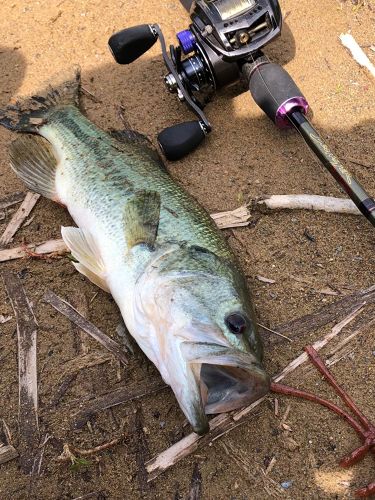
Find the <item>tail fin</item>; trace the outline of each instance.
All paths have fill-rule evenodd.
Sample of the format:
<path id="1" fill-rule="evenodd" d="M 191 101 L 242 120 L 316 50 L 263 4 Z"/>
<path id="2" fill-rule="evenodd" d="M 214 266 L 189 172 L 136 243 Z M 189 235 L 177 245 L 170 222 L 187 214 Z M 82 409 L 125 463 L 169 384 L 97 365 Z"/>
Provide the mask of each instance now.
<path id="1" fill-rule="evenodd" d="M 78 105 L 79 98 L 80 78 L 80 68 L 75 66 L 73 78 L 68 79 L 59 77 L 61 83 L 56 87 L 50 84 L 47 90 L 39 95 L 19 99 L 14 105 L 10 105 L 3 110 L 0 110 L 0 125 L 14 131 L 37 133 L 39 127 L 48 121 L 48 115 L 51 109 L 57 106 Z"/>

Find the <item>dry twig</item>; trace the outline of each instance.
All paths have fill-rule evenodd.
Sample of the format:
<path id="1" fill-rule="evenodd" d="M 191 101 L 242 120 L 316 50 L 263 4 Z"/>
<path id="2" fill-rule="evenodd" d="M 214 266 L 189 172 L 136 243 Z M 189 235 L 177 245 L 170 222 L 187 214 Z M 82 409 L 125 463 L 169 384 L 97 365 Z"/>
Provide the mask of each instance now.
<path id="1" fill-rule="evenodd" d="M 44 301 L 50 304 L 58 311 L 69 319 L 81 329 L 90 335 L 102 345 L 118 359 L 124 364 L 127 364 L 127 358 L 121 346 L 101 331 L 93 324 L 87 320 L 81 315 L 67 302 L 59 297 L 50 290 L 48 290 L 43 297 Z"/>
<path id="2" fill-rule="evenodd" d="M 5 463 L 17 457 L 18 457 L 18 453 L 16 449 L 11 445 L 1 445 L 0 443 L 0 465 Z"/>
<path id="3" fill-rule="evenodd" d="M 73 428 L 77 429 L 82 428 L 85 424 L 92 416 L 100 411 L 113 407 L 117 405 L 135 400 L 167 388 L 168 386 L 160 382 L 156 382 L 153 384 L 148 383 L 146 387 L 139 387 L 139 384 L 134 388 L 127 386 L 119 388 L 107 394 L 98 397 L 87 404 L 87 405 L 74 415 Z"/>
<path id="4" fill-rule="evenodd" d="M 44 242 L 40 244 L 35 244 L 21 245 L 21 246 L 9 249 L 0 250 L 0 262 L 3 262 L 16 259 L 23 258 L 29 256 L 39 258 L 44 257 L 46 258 L 59 256 L 70 252 L 61 238 L 57 240 L 49 240 Z"/>
<path id="5" fill-rule="evenodd" d="M 24 200 L 19 208 L 15 213 L 9 223 L 4 232 L 0 238 L 0 247 L 8 244 L 12 239 L 22 224 L 28 216 L 32 210 L 39 199 L 40 195 L 32 192 L 28 192 Z"/>
<path id="6" fill-rule="evenodd" d="M 30 303 L 21 284 L 19 279 L 12 272 L 6 271 L 2 275 L 9 298 L 14 311 L 17 323 L 18 345 L 19 383 L 19 403 L 20 461 L 21 468 L 26 474 L 35 473 L 35 467 L 38 460 L 39 431 L 38 424 L 38 399 L 36 355 L 37 325 Z"/>
<path id="7" fill-rule="evenodd" d="M 25 193 L 21 192 L 17 192 L 0 199 L 0 210 L 3 210 L 9 207 L 19 203 L 25 198 Z"/>

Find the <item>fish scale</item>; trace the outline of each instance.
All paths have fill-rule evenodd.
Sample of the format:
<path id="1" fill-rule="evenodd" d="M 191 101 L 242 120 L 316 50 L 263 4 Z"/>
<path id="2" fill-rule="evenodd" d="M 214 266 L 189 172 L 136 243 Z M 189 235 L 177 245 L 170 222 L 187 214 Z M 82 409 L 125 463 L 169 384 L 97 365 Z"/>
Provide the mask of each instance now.
<path id="1" fill-rule="evenodd" d="M 69 190 L 65 192 L 62 201 L 65 205 L 67 199 L 92 212 L 111 237 L 115 238 L 119 243 L 124 242 L 123 238 L 119 239 L 119 228 L 123 226 L 122 212 L 127 198 L 139 190 L 145 189 L 159 192 L 161 196 L 161 210 L 158 237 L 158 241 L 162 243 L 169 240 L 183 241 L 206 248 L 222 257 L 233 258 L 233 254 L 211 219 L 195 200 L 180 188 L 165 171 L 147 157 L 139 158 L 129 144 L 121 144 L 121 152 L 113 146 L 113 140 L 89 121 L 76 109 L 71 106 L 51 113 L 48 123 L 40 128 L 40 134 L 49 140 L 59 151 L 61 158 L 58 173 L 72 180 Z"/>

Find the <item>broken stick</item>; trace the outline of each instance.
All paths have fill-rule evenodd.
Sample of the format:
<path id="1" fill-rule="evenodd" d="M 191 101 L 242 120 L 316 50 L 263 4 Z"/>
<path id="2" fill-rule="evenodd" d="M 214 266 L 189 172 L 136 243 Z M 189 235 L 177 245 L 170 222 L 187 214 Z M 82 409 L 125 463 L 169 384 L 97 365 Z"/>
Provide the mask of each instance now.
<path id="1" fill-rule="evenodd" d="M 58 296 L 49 289 L 44 295 L 43 300 L 51 305 L 58 311 L 69 319 L 74 323 L 82 330 L 89 334 L 117 358 L 121 362 L 125 365 L 127 364 L 127 358 L 123 350 L 120 345 L 105 334 L 93 324 L 87 320 L 80 314 L 67 302 Z"/>
<path id="2" fill-rule="evenodd" d="M 29 191 L 26 195 L 24 200 L 21 205 L 15 213 L 10 221 L 3 234 L 0 238 L 0 247 L 8 244 L 16 233 L 22 224 L 31 212 L 41 195 Z"/>
<path id="3" fill-rule="evenodd" d="M 210 432 L 202 436 L 192 433 L 185 437 L 157 456 L 146 463 L 146 467 L 148 474 L 148 481 L 151 481 L 183 458 L 189 455 L 193 452 L 202 444 L 212 442 L 213 438 L 224 433 L 228 432 L 238 426 L 238 421 L 250 414 L 251 411 L 268 397 L 264 396 L 248 406 L 230 413 L 222 413 L 210 420 Z M 320 340 L 314 343 L 313 347 L 318 351 L 339 334 L 345 326 L 351 322 L 363 310 L 363 305 L 361 305 L 338 324 L 327 334 Z M 280 381 L 302 364 L 308 359 L 307 353 L 303 353 L 291 362 L 277 375 L 271 379 L 275 382 Z"/>
<path id="4" fill-rule="evenodd" d="M 34 244 L 22 245 L 18 247 L 7 249 L 0 250 L 0 262 L 8 261 L 26 257 L 31 255 L 35 257 L 42 256 L 50 254 L 57 255 L 63 255 L 70 252 L 61 238 L 57 240 L 49 240 L 44 242 L 40 244 Z"/>
<path id="5" fill-rule="evenodd" d="M 21 192 L 17 192 L 0 199 L 0 210 L 4 210 L 4 209 L 19 203 L 25 198 L 25 193 Z"/>
<path id="6" fill-rule="evenodd" d="M 357 291 L 338 300 L 324 307 L 317 311 L 288 322 L 276 326 L 271 329 L 279 333 L 283 334 L 287 333 L 289 337 L 297 337 L 314 331 L 332 322 L 339 322 L 358 308 L 358 306 L 365 304 L 371 304 L 375 303 L 375 284 L 367 289 Z M 273 345 L 279 343 L 283 340 L 276 337 L 269 338 L 267 335 L 267 342 Z"/>
<path id="7" fill-rule="evenodd" d="M 36 353 L 37 329 L 37 324 L 28 299 L 18 277 L 14 274 L 8 271 L 4 271 L 2 275 L 9 298 L 14 311 L 17 323 L 18 345 L 19 391 L 19 402 L 20 464 L 22 469 L 26 474 L 35 473 L 34 469 L 38 460 L 39 452 L 38 448 L 40 438 L 38 424 L 38 399 Z"/>
<path id="8" fill-rule="evenodd" d="M 18 453 L 16 449 L 11 445 L 0 445 L 0 465 L 5 463 L 17 457 L 18 457 Z"/>
<path id="9" fill-rule="evenodd" d="M 113 407 L 117 405 L 135 400 L 162 390 L 168 387 L 167 385 L 161 382 L 156 382 L 152 384 L 148 383 L 146 387 L 139 387 L 138 384 L 136 388 L 128 387 L 130 386 L 121 387 L 111 392 L 97 398 L 91 401 L 87 405 L 74 415 L 74 419 L 72 425 L 73 428 L 77 429 L 82 428 L 91 417 L 100 411 Z"/>

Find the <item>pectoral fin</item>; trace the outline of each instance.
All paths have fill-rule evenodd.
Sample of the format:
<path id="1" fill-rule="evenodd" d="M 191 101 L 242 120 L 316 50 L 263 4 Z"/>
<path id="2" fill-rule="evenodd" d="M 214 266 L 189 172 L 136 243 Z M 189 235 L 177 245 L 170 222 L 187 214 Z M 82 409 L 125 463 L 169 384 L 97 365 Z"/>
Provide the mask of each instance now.
<path id="1" fill-rule="evenodd" d="M 71 227 L 61 227 L 61 233 L 64 241 L 67 246 L 78 263 L 74 263 L 76 269 L 94 283 L 108 293 L 110 291 L 106 282 L 106 278 L 105 267 L 98 248 L 90 233 L 79 228 Z"/>
<path id="2" fill-rule="evenodd" d="M 55 181 L 57 162 L 52 146 L 49 141 L 39 136 L 26 134 L 17 138 L 10 146 L 10 151 L 11 167 L 28 188 L 42 195 L 55 201 L 59 202 L 58 196 L 56 192 Z"/>
<path id="3" fill-rule="evenodd" d="M 156 241 L 160 215 L 160 196 L 157 192 L 144 190 L 136 193 L 126 204 L 124 214 L 125 236 L 128 248 L 130 249 L 139 244 L 144 244 L 153 249 Z"/>

